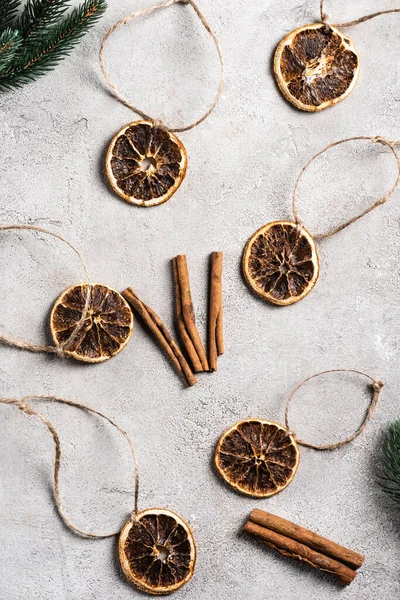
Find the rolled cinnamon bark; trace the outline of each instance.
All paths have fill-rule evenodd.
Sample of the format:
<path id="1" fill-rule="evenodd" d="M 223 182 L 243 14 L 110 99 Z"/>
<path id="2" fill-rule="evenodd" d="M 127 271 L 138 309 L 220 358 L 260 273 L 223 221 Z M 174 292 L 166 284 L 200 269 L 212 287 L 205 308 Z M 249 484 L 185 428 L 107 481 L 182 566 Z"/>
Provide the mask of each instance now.
<path id="1" fill-rule="evenodd" d="M 210 260 L 210 282 L 209 305 L 209 326 L 208 331 L 209 357 L 209 363 L 210 371 L 217 371 L 217 357 L 224 353 L 223 320 L 222 282 L 223 252 L 212 252 Z"/>
<path id="2" fill-rule="evenodd" d="M 259 509 L 254 509 L 250 515 L 249 520 L 258 525 L 269 529 L 304 544 L 310 548 L 347 565 L 353 569 L 360 568 L 364 561 L 364 556 L 346 548 L 303 527 L 297 525 L 287 520 Z"/>
<path id="3" fill-rule="evenodd" d="M 147 306 L 139 299 L 134 290 L 130 287 L 121 293 L 130 305 L 139 315 L 146 326 L 156 339 L 159 344 L 168 356 L 173 366 L 180 376 L 182 376 L 189 386 L 194 385 L 197 381 L 185 358 L 179 348 L 179 347 L 170 334 L 160 318 L 151 308 Z"/>
<path id="4" fill-rule="evenodd" d="M 341 563 L 314 550 L 290 538 L 277 533 L 276 532 L 260 526 L 250 521 L 248 521 L 244 527 L 244 531 L 260 539 L 270 547 L 277 551 L 284 556 L 305 562 L 315 568 L 333 575 L 343 583 L 348 585 L 353 581 L 357 574 L 354 570 Z"/>
<path id="5" fill-rule="evenodd" d="M 209 367 L 207 359 L 200 336 L 195 323 L 195 317 L 191 294 L 189 276 L 186 259 L 186 255 L 178 255 L 173 260 L 176 295 L 176 313 L 178 325 L 182 340 L 194 368 L 195 372 L 208 371 Z"/>

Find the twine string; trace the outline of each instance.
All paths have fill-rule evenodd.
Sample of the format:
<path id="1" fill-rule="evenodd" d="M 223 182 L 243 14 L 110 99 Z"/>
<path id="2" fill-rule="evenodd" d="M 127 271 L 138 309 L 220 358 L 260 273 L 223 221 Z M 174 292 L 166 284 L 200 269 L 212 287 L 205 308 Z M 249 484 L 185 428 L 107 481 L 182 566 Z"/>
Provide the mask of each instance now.
<path id="1" fill-rule="evenodd" d="M 289 424 L 289 408 L 292 400 L 297 391 L 307 382 L 320 376 L 331 373 L 352 373 L 357 374 L 366 378 L 371 382 L 370 386 L 373 392 L 363 420 L 361 424 L 355 432 L 348 437 L 336 443 L 323 445 L 317 445 L 307 442 L 293 434 L 298 444 L 310 448 L 317 450 L 333 450 L 341 447 L 351 442 L 361 435 L 370 420 L 375 409 L 379 398 L 380 392 L 384 384 L 380 380 L 376 380 L 365 373 L 354 369 L 332 369 L 317 373 L 301 381 L 293 390 L 290 394 L 286 402 L 284 415 L 286 428 L 290 431 L 292 431 Z"/>
<path id="2" fill-rule="evenodd" d="M 221 70 L 221 74 L 219 86 L 215 97 L 210 106 L 206 111 L 201 118 L 187 126 L 178 128 L 167 128 L 172 132 L 182 132 L 190 130 L 194 128 L 201 123 L 210 115 L 217 105 L 221 97 L 223 90 L 225 81 L 224 70 L 224 61 L 219 41 L 202 12 L 197 5 L 194 0 L 168 0 L 150 7 L 144 8 L 121 19 L 109 28 L 101 43 L 99 54 L 100 67 L 105 80 L 112 93 L 119 101 L 138 114 L 144 119 L 151 121 L 159 126 L 161 122 L 160 119 L 154 119 L 145 112 L 137 107 L 118 91 L 105 67 L 104 56 L 104 51 L 105 45 L 110 36 L 120 27 L 137 18 L 150 15 L 158 10 L 169 7 L 175 4 L 190 4 L 204 27 L 211 37 L 215 45 L 219 58 Z"/>
<path id="3" fill-rule="evenodd" d="M 315 239 L 322 239 L 330 237 L 344 229 L 375 209 L 387 202 L 400 184 L 400 157 L 395 147 L 400 145 L 400 141 L 388 140 L 378 136 L 355 136 L 332 143 L 327 146 L 322 150 L 314 155 L 304 166 L 301 170 L 296 180 L 293 191 L 292 198 L 292 211 L 295 222 L 300 230 L 303 226 L 302 222 L 300 218 L 296 202 L 298 189 L 301 178 L 312 162 L 330 149 L 337 146 L 350 141 L 361 140 L 366 140 L 374 143 L 378 143 L 389 148 L 395 158 L 398 172 L 395 182 L 389 191 L 360 213 L 334 228 L 325 233 L 313 235 Z"/>
<path id="4" fill-rule="evenodd" d="M 396 9 L 391 9 L 380 11 L 366 15 L 355 20 L 339 24 L 335 24 L 334 27 L 341 28 L 351 27 L 375 18 L 382 15 L 393 13 L 400 13 L 400 8 L 394 8 Z M 320 0 L 320 14 L 321 22 L 327 24 L 329 20 L 328 16 L 324 10 L 324 4 L 325 0 Z"/>
<path id="5" fill-rule="evenodd" d="M 133 442 L 129 435 L 118 425 L 108 417 L 102 413 L 94 409 L 80 403 L 68 400 L 64 398 L 48 395 L 29 395 L 20 400 L 5 398 L 0 398 L 0 403 L 16 406 L 29 416 L 32 416 L 40 420 L 47 428 L 51 434 L 55 445 L 55 458 L 53 478 L 54 478 L 54 499 L 59 515 L 67 527 L 75 533 L 83 537 L 90 538 L 108 538 L 120 534 L 120 529 L 110 533 L 95 533 L 82 530 L 73 523 L 67 514 L 63 506 L 61 499 L 60 488 L 61 446 L 60 437 L 55 427 L 47 418 L 37 411 L 32 408 L 29 403 L 34 400 L 47 400 L 53 402 L 57 402 L 81 409 L 87 411 L 103 418 L 121 433 L 127 441 L 130 447 L 134 464 L 134 507 L 131 513 L 131 519 L 133 520 L 137 517 L 138 509 L 139 481 L 139 467 Z"/>
<path id="6" fill-rule="evenodd" d="M 40 227 L 31 225 L 16 225 L 0 225 L 0 231 L 19 230 L 27 230 L 42 233 L 53 237 L 59 240 L 68 246 L 78 257 L 82 265 L 85 275 L 87 286 L 85 303 L 81 317 L 75 326 L 69 337 L 63 342 L 55 346 L 35 344 L 28 341 L 0 333 L 0 342 L 11 347 L 26 350 L 37 353 L 45 353 L 56 354 L 62 357 L 67 356 L 66 352 L 72 345 L 85 322 L 89 311 L 91 296 L 91 284 L 87 266 L 80 252 L 70 243 L 60 235 Z"/>

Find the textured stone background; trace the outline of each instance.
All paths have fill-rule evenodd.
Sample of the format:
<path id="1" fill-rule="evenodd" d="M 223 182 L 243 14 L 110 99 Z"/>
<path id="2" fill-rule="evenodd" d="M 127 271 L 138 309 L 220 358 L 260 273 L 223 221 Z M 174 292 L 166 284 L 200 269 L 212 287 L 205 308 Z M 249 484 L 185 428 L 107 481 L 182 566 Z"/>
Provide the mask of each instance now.
<path id="1" fill-rule="evenodd" d="M 189 170 L 184 184 L 166 205 L 142 210 L 126 204 L 107 189 L 102 167 L 105 148 L 117 129 L 137 117 L 106 92 L 96 59 L 100 40 L 109 25 L 140 4 L 124 0 L 112 4 L 102 22 L 55 72 L 23 89 L 1 96 L 1 223 L 34 223 L 62 234 L 84 253 L 93 279 L 122 289 L 130 285 L 173 326 L 170 259 L 177 253 L 187 252 L 199 327 L 205 334 L 207 256 L 213 249 L 225 250 L 225 296 L 226 352 L 215 375 L 200 375 L 197 387 L 186 390 L 139 322 L 129 347 L 108 363 L 92 367 L 0 347 L 1 395 L 19 397 L 28 393 L 53 393 L 84 402 L 105 412 L 128 430 L 135 440 L 141 467 L 141 507 L 166 506 L 180 513 L 192 526 L 198 546 L 198 562 L 194 579 L 178 595 L 188 600 L 289 599 L 389 599 L 399 595 L 399 514 L 383 495 L 375 479 L 377 450 L 384 426 L 399 415 L 399 192 L 383 207 L 331 239 L 320 243 L 321 278 L 312 294 L 301 304 L 279 310 L 253 298 L 240 276 L 242 246 L 257 227 L 272 219 L 290 218 L 290 194 L 300 167 L 327 143 L 352 135 L 381 135 L 399 139 L 400 74 L 399 15 L 382 17 L 349 30 L 362 58 L 362 73 L 353 95 L 334 109 L 315 115 L 295 112 L 278 93 L 270 70 L 274 46 L 287 31 L 318 18 L 318 2 L 221 0 L 202 0 L 201 5 L 220 39 L 226 62 L 226 88 L 218 108 L 203 125 L 180 136 L 189 153 Z M 53 445 L 43 426 L 12 408 L 1 408 L 0 445 L 0 597 L 9 600 L 85 600 L 140 597 L 120 576 L 114 540 L 85 541 L 67 531 L 55 512 L 52 496 Z M 282 495 L 260 502 L 237 495 L 219 481 L 211 467 L 214 445 L 223 430 L 237 420 L 255 415 L 282 421 L 285 397 L 301 379 L 319 370 L 337 367 L 359 368 L 387 382 L 376 415 L 364 435 L 350 446 L 328 454 L 303 449 L 301 465 L 293 483 Z M 112 38 L 105 56 L 118 86 L 148 112 L 172 125 L 184 124 L 200 115 L 214 94 L 218 79 L 218 64 L 212 44 L 188 7 L 178 6 L 126 27 Z M 56 424 L 63 439 L 62 492 L 66 509 L 78 526 L 109 531 L 123 524 L 132 505 L 131 463 L 125 442 L 95 419 L 65 407 L 41 407 Z M 82 278 L 81 268 L 73 254 L 47 238 L 26 233 L 0 236 L 0 330 L 43 343 L 49 311 L 60 291 Z M 387 149 L 354 143 L 317 161 L 306 177 L 298 195 L 304 223 L 316 233 L 358 212 L 389 187 L 397 171 Z M 366 562 L 355 582 L 344 591 L 327 577 L 289 561 L 238 535 L 244 518 L 256 505 L 315 529 L 342 544 L 365 553 Z M 293 430 L 318 441 L 339 439 L 358 426 L 369 397 L 361 379 L 335 377 L 312 382 L 296 398 L 292 414 Z M 394 0 L 365 0 L 357 4 L 332 0 L 327 7 L 333 22 L 351 19 L 375 10 L 394 7 Z"/>

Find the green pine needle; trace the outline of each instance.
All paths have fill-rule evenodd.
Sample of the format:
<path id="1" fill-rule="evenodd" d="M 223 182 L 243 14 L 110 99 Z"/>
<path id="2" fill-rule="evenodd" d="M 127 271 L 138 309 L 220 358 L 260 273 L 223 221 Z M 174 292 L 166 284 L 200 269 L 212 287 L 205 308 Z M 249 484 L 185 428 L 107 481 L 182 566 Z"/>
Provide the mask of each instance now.
<path id="1" fill-rule="evenodd" d="M 20 0 L 0 0 L 0 30 L 1 32 L 8 27 L 12 26 L 17 16 L 20 4 Z"/>
<path id="2" fill-rule="evenodd" d="M 15 28 L 18 29 L 22 37 L 31 39 L 36 39 L 44 30 L 50 26 L 55 25 L 61 16 L 68 10 L 68 6 L 64 0 L 28 0 L 19 18 L 15 24 Z"/>
<path id="3" fill-rule="evenodd" d="M 0 35 L 0 73 L 10 66 L 11 61 L 15 58 L 17 52 L 21 45 L 22 40 L 20 36 L 18 31 L 14 31 L 10 28 L 6 28 Z"/>
<path id="4" fill-rule="evenodd" d="M 0 92 L 20 87 L 53 69 L 58 63 L 70 53 L 73 48 L 102 15 L 107 7 L 106 0 L 88 0 L 65 15 L 68 5 L 68 0 L 29 0 L 20 16 L 16 20 L 13 27 L 15 38 L 15 44 L 19 40 L 17 49 L 12 57 L 6 53 L 7 62 L 0 70 Z M 5 42 L 10 34 L 9 30 L 4 30 L 0 35 L 5 37 Z M 0 5 L 7 0 L 0 0 Z"/>
<path id="5" fill-rule="evenodd" d="M 399 502 L 400 502 L 400 420 L 397 420 L 390 425 L 385 435 L 382 446 L 381 461 L 382 459 L 382 476 L 380 477 L 380 481 L 383 488 L 389 495 Z"/>

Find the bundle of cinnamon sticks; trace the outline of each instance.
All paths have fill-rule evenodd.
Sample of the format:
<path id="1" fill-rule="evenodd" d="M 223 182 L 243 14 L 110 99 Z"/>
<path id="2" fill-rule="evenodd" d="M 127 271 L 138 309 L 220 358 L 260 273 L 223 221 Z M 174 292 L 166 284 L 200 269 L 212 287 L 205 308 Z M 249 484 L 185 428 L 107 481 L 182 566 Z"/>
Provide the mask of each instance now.
<path id="1" fill-rule="evenodd" d="M 255 508 L 251 513 L 243 531 L 258 538 L 284 556 L 306 562 L 311 566 L 322 571 L 332 574 L 343 583 L 347 585 L 351 583 L 357 575 L 356 570 L 364 563 L 364 556 L 350 550 L 307 529 L 270 513 Z"/>
<path id="2" fill-rule="evenodd" d="M 183 348 L 183 352 L 155 311 L 139 299 L 135 291 L 130 287 L 121 293 L 151 333 L 170 360 L 173 367 L 189 386 L 195 385 L 196 381 L 195 373 L 206 371 L 211 372 L 217 370 L 217 357 L 224 353 L 223 325 L 222 275 L 223 252 L 212 252 L 210 259 L 209 304 L 208 327 L 208 357 L 205 351 L 195 321 L 195 313 L 193 305 L 186 256 L 181 254 L 173 259 L 173 270 L 175 286 L 175 313 L 177 325 Z"/>
<path id="3" fill-rule="evenodd" d="M 222 312 L 222 274 L 223 252 L 212 252 L 210 260 L 209 305 L 208 328 L 208 359 L 205 353 L 195 321 L 195 314 L 192 301 L 189 274 L 185 255 L 178 255 L 173 260 L 173 268 L 175 287 L 176 320 L 182 343 L 193 367 L 194 372 L 211 371 L 217 371 L 217 357 L 224 353 L 223 325 Z"/>

